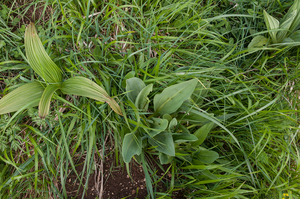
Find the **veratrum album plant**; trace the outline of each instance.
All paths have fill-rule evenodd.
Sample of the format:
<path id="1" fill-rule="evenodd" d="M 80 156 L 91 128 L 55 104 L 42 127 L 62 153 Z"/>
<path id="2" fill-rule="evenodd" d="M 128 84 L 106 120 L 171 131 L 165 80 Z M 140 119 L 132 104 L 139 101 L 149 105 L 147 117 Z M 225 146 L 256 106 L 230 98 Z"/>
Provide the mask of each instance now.
<path id="1" fill-rule="evenodd" d="M 270 15 L 264 10 L 263 14 L 270 38 L 267 38 L 261 35 L 255 36 L 252 40 L 250 44 L 249 43 L 248 48 L 261 47 L 267 44 L 271 44 L 279 46 L 295 46 L 300 45 L 300 33 L 298 29 L 299 29 L 300 25 L 300 0 L 295 0 L 293 4 L 280 22 L 277 19 Z"/>
<path id="2" fill-rule="evenodd" d="M 63 81 L 61 69 L 53 62 L 46 52 L 38 35 L 35 27 L 32 22 L 26 29 L 25 34 L 25 50 L 28 61 L 31 67 L 45 82 L 37 82 L 37 81 L 25 84 L 16 89 L 5 96 L 0 101 L 0 114 L 2 114 L 22 110 L 30 107 L 39 106 L 39 115 L 41 118 L 45 118 L 49 112 L 51 99 L 54 93 L 59 90 L 64 94 L 88 97 L 99 101 L 108 103 L 109 105 L 117 114 L 122 115 L 120 107 L 115 100 L 111 98 L 105 90 L 92 81 L 84 77 L 78 76 L 72 77 L 64 81 Z"/>

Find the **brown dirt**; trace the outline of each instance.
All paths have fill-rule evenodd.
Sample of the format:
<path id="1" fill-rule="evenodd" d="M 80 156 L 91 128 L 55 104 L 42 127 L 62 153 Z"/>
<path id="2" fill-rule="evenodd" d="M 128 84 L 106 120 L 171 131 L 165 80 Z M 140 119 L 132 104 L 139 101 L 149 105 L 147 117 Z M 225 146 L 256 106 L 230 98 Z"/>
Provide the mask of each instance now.
<path id="1" fill-rule="evenodd" d="M 115 167 L 113 161 L 112 163 L 113 158 L 106 158 L 104 162 L 103 169 L 104 173 L 103 188 L 103 192 L 102 199 L 119 199 L 125 197 L 128 199 L 133 199 L 138 198 L 142 199 L 146 197 L 147 193 L 144 173 L 141 167 L 135 164 L 130 165 L 130 169 L 132 180 L 128 175 L 126 171 L 126 167 Z M 74 172 L 70 172 L 72 173 L 67 177 L 66 188 L 67 193 L 69 199 L 81 199 L 84 190 L 77 177 Z M 88 181 L 86 189 L 84 199 L 94 199 L 99 196 L 99 194 L 101 183 L 97 183 L 98 176 L 97 173 L 100 174 L 100 170 L 90 175 Z M 83 171 L 84 161 L 82 158 L 78 163 L 83 163 L 76 167 L 77 174 L 81 174 Z M 84 178 L 82 183 L 86 185 L 86 179 Z M 59 189 L 62 190 L 60 184 Z"/>
<path id="2" fill-rule="evenodd" d="M 119 199 L 123 198 L 130 199 L 144 199 L 148 195 L 146 187 L 145 177 L 144 172 L 142 166 L 133 161 L 130 164 L 130 172 L 132 179 L 128 175 L 126 170 L 126 166 L 123 167 L 119 166 L 115 166 L 115 162 L 113 157 L 106 157 L 103 164 L 103 192 L 102 199 Z M 83 178 L 82 184 L 84 185 L 87 183 L 84 199 L 94 199 L 99 196 L 100 189 L 101 185 L 101 181 L 99 181 L 100 167 L 97 167 L 97 170 L 89 176 L 88 182 L 86 182 L 86 178 Z M 66 181 L 66 189 L 69 199 L 81 199 L 84 190 L 78 179 L 74 172 L 71 172 Z M 163 181 L 170 181 L 171 176 L 170 171 L 166 174 L 160 169 L 156 165 L 152 159 L 151 161 L 152 167 L 156 167 L 156 175 L 160 177 L 164 175 Z M 167 188 L 163 182 L 159 182 L 156 188 L 157 192 L 158 191 L 166 194 Z M 81 164 L 76 167 L 77 172 L 79 175 L 83 172 L 84 160 L 83 158 L 74 164 Z M 178 191 L 173 193 L 172 199 L 181 199 L 185 198 L 183 192 Z M 97 158 L 96 163 L 98 166 L 101 160 Z M 164 170 L 165 170 L 171 165 L 164 165 Z M 62 191 L 61 184 L 57 187 Z M 83 175 L 86 176 L 86 173 Z"/>
<path id="3" fill-rule="evenodd" d="M 43 12 L 45 7 L 45 2 L 32 3 L 33 1 L 38 2 L 35 0 L 17 0 L 13 3 L 8 1 L 9 2 L 5 5 L 9 8 L 13 5 L 12 11 L 13 10 L 15 11 L 11 13 L 11 17 L 14 18 L 19 18 L 20 20 L 18 24 L 13 26 L 12 32 L 14 32 L 16 29 L 21 28 L 22 25 L 27 25 L 31 22 L 35 22 L 38 20 L 40 20 L 38 24 L 40 24 L 38 25 L 44 24 L 50 19 L 52 14 L 53 14 L 53 10 L 51 6 L 49 4 L 46 8 L 45 12 Z M 10 24 L 7 25 L 11 26 Z"/>
<path id="4" fill-rule="evenodd" d="M 133 199 L 138 198 L 142 199 L 147 196 L 147 192 L 144 173 L 142 167 L 135 164 L 135 163 L 131 164 L 130 168 L 130 172 L 132 179 L 128 176 L 125 165 L 123 168 L 119 167 L 114 167 L 111 159 L 106 159 L 106 163 L 104 167 L 104 176 L 105 182 L 103 195 L 103 199 L 119 199 L 125 197 L 128 199 Z"/>

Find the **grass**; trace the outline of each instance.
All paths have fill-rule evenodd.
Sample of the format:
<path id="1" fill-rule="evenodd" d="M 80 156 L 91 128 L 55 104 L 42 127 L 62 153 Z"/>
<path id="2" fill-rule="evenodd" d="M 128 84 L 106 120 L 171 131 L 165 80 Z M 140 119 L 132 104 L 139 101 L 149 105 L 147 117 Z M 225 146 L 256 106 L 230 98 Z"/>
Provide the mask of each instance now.
<path id="1" fill-rule="evenodd" d="M 271 48 L 247 49 L 254 32 L 266 31 L 262 14 L 264 9 L 272 16 L 281 18 L 293 1 L 237 2 L 237 7 L 233 1 L 162 0 L 150 1 L 76 1 L 54 0 L 39 4 L 32 3 L 21 5 L 19 0 L 13 2 L 4 1 L 1 18 L 0 51 L 0 80 L 1 96 L 6 95 L 18 85 L 39 78 L 30 67 L 26 59 L 23 39 L 25 30 L 23 20 L 33 13 L 43 13 L 35 22 L 41 39 L 48 54 L 62 70 L 65 79 L 79 74 L 92 80 L 105 89 L 110 96 L 117 96 L 120 100 L 119 104 L 127 115 L 120 116 L 113 112 L 108 105 L 88 98 L 55 93 L 49 116 L 43 120 L 38 117 L 38 110 L 33 108 L 16 113 L 1 115 L 0 132 L 0 198 L 67 198 L 68 193 L 65 187 L 67 176 L 74 172 L 82 186 L 86 186 L 85 180 L 94 172 L 94 168 L 101 169 L 96 159 L 107 157 L 115 161 L 115 165 L 126 168 L 122 156 L 122 143 L 125 135 L 136 127 L 134 122 L 141 119 L 141 124 L 146 125 L 152 114 L 154 96 L 167 87 L 196 77 L 199 82 L 195 92 L 194 102 L 171 117 L 177 118 L 179 126 L 173 133 L 189 132 L 194 135 L 198 129 L 211 122 L 214 127 L 207 130 L 207 137 L 201 145 L 194 145 L 190 142 L 176 144 L 176 154 L 165 173 L 171 172 L 171 179 L 161 178 L 157 175 L 150 159 L 155 159 L 159 153 L 151 147 L 144 148 L 141 160 L 146 177 L 149 198 L 169 198 L 180 190 L 186 198 L 299 198 L 299 181 L 298 177 L 300 158 L 299 152 L 298 97 L 299 60 L 297 47 Z M 153 90 L 148 96 L 150 100 L 149 111 L 145 112 L 136 110 L 126 95 L 126 80 L 133 76 L 140 78 L 147 85 L 153 83 Z M 203 160 L 205 154 L 215 155 L 211 152 L 217 153 L 218 157 L 212 162 Z M 158 181 L 163 182 L 168 191 L 159 192 Z M 77 173 L 75 167 L 83 164 L 83 172 Z M 140 127 L 139 133 L 146 132 Z M 39 20 L 44 16 L 46 20 Z"/>

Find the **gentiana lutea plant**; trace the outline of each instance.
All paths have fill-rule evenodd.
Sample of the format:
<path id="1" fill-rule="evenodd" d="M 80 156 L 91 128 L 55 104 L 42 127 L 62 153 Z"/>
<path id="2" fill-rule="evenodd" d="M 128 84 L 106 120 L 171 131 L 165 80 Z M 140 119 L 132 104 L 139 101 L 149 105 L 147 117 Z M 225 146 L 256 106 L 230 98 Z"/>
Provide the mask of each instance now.
<path id="1" fill-rule="evenodd" d="M 45 82 L 41 82 L 35 81 L 21 86 L 3 97 L 0 101 L 0 114 L 3 114 L 16 111 L 35 106 L 39 106 L 39 115 L 41 118 L 45 118 L 49 112 L 51 99 L 54 93 L 59 89 L 63 94 L 83 96 L 94 99 L 99 101 L 108 103 L 109 105 L 117 114 L 122 115 L 121 109 L 115 100 L 109 96 L 105 90 L 94 82 L 87 78 L 79 76 L 72 77 L 63 81 L 62 72 L 60 68 L 54 63 L 45 50 L 35 28 L 34 24 L 32 23 L 26 28 L 25 35 L 25 50 L 28 61 L 31 67 Z"/>

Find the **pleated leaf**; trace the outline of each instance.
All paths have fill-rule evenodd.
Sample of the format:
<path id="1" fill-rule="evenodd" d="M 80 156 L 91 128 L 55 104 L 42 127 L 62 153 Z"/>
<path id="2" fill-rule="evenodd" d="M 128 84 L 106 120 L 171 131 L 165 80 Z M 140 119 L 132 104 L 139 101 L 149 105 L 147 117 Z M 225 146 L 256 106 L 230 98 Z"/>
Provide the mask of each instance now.
<path id="1" fill-rule="evenodd" d="M 49 112 L 50 107 L 50 103 L 52 98 L 53 93 L 58 89 L 60 89 L 60 86 L 58 85 L 48 85 L 44 91 L 41 98 L 39 105 L 39 114 L 40 118 L 44 119 L 47 116 Z"/>
<path id="2" fill-rule="evenodd" d="M 288 21 L 291 16 L 293 16 L 292 12 L 296 11 L 296 15 L 293 20 L 292 23 L 289 28 L 290 32 L 286 35 L 288 36 L 298 29 L 299 27 L 300 29 L 300 0 L 294 0 L 294 3 L 293 4 L 288 11 L 284 17 L 282 21 L 284 23 L 286 21 Z"/>
<path id="3" fill-rule="evenodd" d="M 272 41 L 274 44 L 278 42 L 277 41 L 276 35 L 278 31 L 275 30 L 279 28 L 279 21 L 275 18 L 270 15 L 264 10 L 264 12 L 263 12 L 266 25 L 272 40 Z"/>
<path id="4" fill-rule="evenodd" d="M 3 114 L 12 112 L 20 110 L 22 108 L 27 105 L 31 103 L 31 107 L 37 106 L 40 102 L 36 100 L 39 100 L 43 94 L 44 88 L 40 83 L 36 82 L 31 82 L 33 83 L 28 83 L 19 87 L 3 97 L 0 101 L 0 114 Z M 37 101 L 34 103 L 32 102 Z"/>
<path id="5" fill-rule="evenodd" d="M 29 23 L 31 24 L 26 28 L 25 35 L 25 49 L 27 58 L 33 70 L 46 81 L 50 83 L 55 83 L 62 82 L 62 73 L 58 66 L 54 63 L 48 55 L 44 48 L 40 39 L 38 35 L 35 27 L 33 23 Z"/>
<path id="6" fill-rule="evenodd" d="M 281 22 L 280 27 L 278 28 L 282 29 L 286 29 L 284 30 L 282 30 L 278 32 L 277 37 L 278 42 L 282 42 L 287 35 L 289 35 L 289 30 L 297 14 L 297 10 L 294 10 L 294 11 L 290 13 L 290 14 L 285 21 Z"/>
<path id="7" fill-rule="evenodd" d="M 99 101 L 108 103 L 109 105 L 117 114 L 122 115 L 121 109 L 120 108 L 116 101 L 110 97 L 104 89 L 97 84 L 90 80 L 84 77 L 78 76 L 70 78 L 63 82 L 61 89 L 61 91 L 65 94 L 71 95 L 75 95 L 87 97 Z"/>

